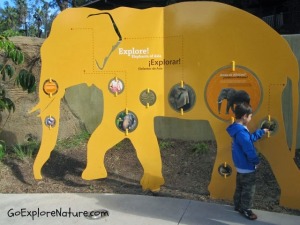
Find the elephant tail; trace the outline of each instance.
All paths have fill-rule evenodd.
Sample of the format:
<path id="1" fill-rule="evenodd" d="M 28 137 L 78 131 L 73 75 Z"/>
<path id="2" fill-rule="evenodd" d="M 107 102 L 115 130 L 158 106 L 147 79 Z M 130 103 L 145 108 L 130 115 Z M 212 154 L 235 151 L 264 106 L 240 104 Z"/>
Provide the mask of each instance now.
<path id="1" fill-rule="evenodd" d="M 297 141 L 297 137 L 298 119 L 299 99 L 299 91 L 298 84 L 299 80 L 298 76 L 292 80 L 292 89 L 293 105 L 292 114 L 293 112 L 292 119 L 292 140 L 292 144 L 291 149 L 292 155 L 293 157 L 295 156 L 297 145 L 296 147 Z M 297 69 L 297 74 L 298 75 L 298 71 Z"/>
<path id="2" fill-rule="evenodd" d="M 291 138 L 290 149 L 292 157 L 294 158 L 295 156 L 297 145 L 297 139 L 298 121 L 298 117 L 299 111 L 298 113 L 299 107 L 299 85 L 298 87 L 299 81 L 299 65 L 297 59 L 293 53 L 291 53 L 292 55 L 289 66 L 285 68 L 286 73 L 287 77 L 291 82 L 290 89 L 291 87 L 291 101 L 292 105 L 291 126 L 291 131 L 292 133 Z"/>

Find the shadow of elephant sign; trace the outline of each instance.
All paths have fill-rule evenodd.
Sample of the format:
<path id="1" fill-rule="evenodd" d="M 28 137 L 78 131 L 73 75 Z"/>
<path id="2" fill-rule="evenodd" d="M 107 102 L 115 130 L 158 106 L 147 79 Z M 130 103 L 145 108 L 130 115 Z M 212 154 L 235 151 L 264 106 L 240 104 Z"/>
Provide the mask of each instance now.
<path id="1" fill-rule="evenodd" d="M 154 118 L 159 116 L 172 117 L 188 120 L 208 120 L 214 133 L 218 148 L 209 188 L 211 197 L 216 198 L 231 199 L 234 191 L 235 173 L 227 168 L 233 168 L 231 159 L 230 140 L 224 129 L 231 123 L 232 111 L 218 113 L 221 99 L 225 99 L 225 95 L 220 97 L 220 90 L 243 90 L 249 95 L 255 114 L 250 130 L 259 125 L 264 119 L 277 122 L 277 132 L 257 143 L 257 147 L 268 160 L 281 189 L 280 203 L 291 208 L 300 208 L 300 176 L 299 171 L 293 160 L 296 138 L 296 126 L 293 126 L 293 143 L 290 151 L 286 141 L 282 112 L 281 94 L 289 78 L 292 82 L 293 100 L 293 124 L 297 124 L 298 100 L 298 64 L 286 41 L 261 20 L 239 9 L 223 4 L 211 2 L 186 2 L 168 6 L 164 8 L 152 8 L 141 10 L 123 7 L 105 12 L 87 8 L 68 9 L 59 14 L 53 23 L 50 36 L 46 39 L 41 49 L 42 64 L 39 93 L 39 103 L 32 111 L 39 110 L 43 129 L 41 145 L 33 166 L 34 178 L 42 179 L 41 170 L 56 144 L 59 127 L 60 111 L 60 102 L 65 93 L 66 88 L 83 83 L 96 86 L 103 91 L 103 115 L 102 122 L 92 134 L 87 145 L 87 164 L 81 178 L 89 180 L 108 177 L 104 164 L 104 157 L 107 150 L 125 138 L 130 139 L 135 149 L 144 171 L 140 182 L 143 189 L 158 191 L 164 183 L 160 151 L 154 129 Z"/>

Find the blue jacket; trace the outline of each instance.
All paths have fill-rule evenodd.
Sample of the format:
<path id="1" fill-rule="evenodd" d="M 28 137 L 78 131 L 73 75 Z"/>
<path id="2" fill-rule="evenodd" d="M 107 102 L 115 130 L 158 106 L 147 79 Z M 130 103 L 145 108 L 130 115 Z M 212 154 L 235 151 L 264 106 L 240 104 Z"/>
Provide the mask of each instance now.
<path id="1" fill-rule="evenodd" d="M 244 170 L 249 170 L 253 171 L 255 170 L 255 166 L 259 164 L 259 158 L 257 154 L 253 143 L 262 137 L 265 133 L 265 131 L 261 129 L 256 130 L 255 132 L 251 134 L 246 127 L 242 125 L 237 123 L 233 123 L 226 129 L 229 134 L 232 138 L 232 157 L 235 167 Z"/>

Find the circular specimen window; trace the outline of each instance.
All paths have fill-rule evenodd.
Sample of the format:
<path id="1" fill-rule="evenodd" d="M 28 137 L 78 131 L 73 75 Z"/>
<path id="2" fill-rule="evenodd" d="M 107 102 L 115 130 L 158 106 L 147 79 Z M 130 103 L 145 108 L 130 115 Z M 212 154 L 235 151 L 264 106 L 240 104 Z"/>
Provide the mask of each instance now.
<path id="1" fill-rule="evenodd" d="M 108 86 L 110 92 L 114 94 L 119 94 L 123 92 L 124 88 L 124 82 L 122 80 L 115 78 L 111 80 L 110 80 L 109 84 L 109 88 Z"/>
<path id="2" fill-rule="evenodd" d="M 150 107 L 151 106 L 156 102 L 156 95 L 154 91 L 150 90 L 145 90 L 141 92 L 140 97 L 140 102 L 145 106 L 147 106 L 148 103 Z"/>
<path id="3" fill-rule="evenodd" d="M 45 118 L 45 125 L 48 127 L 54 127 L 56 124 L 56 119 L 53 117 L 49 116 Z"/>
<path id="4" fill-rule="evenodd" d="M 270 131 L 270 135 L 271 135 L 277 132 L 279 127 L 278 122 L 272 118 L 268 119 L 270 118 L 266 118 L 262 120 L 261 123 L 261 129 L 264 129 L 265 128 L 269 130 Z"/>
<path id="5" fill-rule="evenodd" d="M 247 68 L 238 66 L 233 72 L 231 67 L 225 67 L 218 70 L 214 73 L 208 81 L 206 85 L 205 92 L 205 97 L 206 103 L 210 111 L 218 118 L 222 120 L 230 120 L 234 115 L 234 109 L 235 105 L 244 102 L 250 103 L 252 107 L 253 113 L 258 109 L 261 103 L 263 96 L 262 90 L 260 82 L 255 74 Z"/>
<path id="6" fill-rule="evenodd" d="M 189 86 L 190 85 L 185 84 L 182 86 L 179 84 L 175 84 L 171 89 L 169 93 L 168 99 L 169 103 L 173 109 L 179 112 L 180 112 L 182 108 L 184 112 L 191 110 L 195 103 L 196 97 L 194 90 Z"/>
<path id="7" fill-rule="evenodd" d="M 43 90 L 46 94 L 50 96 L 55 95 L 58 91 L 58 85 L 56 81 L 51 79 L 49 79 L 45 81 L 43 85 Z"/>
<path id="8" fill-rule="evenodd" d="M 136 115 L 132 112 L 130 111 L 129 110 L 127 114 L 124 110 L 117 115 L 115 122 L 118 129 L 122 131 L 126 131 L 131 132 L 135 130 L 138 124 L 138 120 Z"/>
<path id="9" fill-rule="evenodd" d="M 232 174 L 232 170 L 231 166 L 227 165 L 229 164 L 224 163 L 222 164 L 218 167 L 218 171 L 221 176 L 226 177 L 230 176 Z"/>

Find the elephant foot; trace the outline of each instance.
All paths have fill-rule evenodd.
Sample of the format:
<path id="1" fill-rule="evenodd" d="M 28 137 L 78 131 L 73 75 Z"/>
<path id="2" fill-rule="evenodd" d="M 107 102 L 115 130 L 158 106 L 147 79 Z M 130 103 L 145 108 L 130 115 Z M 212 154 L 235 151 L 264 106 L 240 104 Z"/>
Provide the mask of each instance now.
<path id="1" fill-rule="evenodd" d="M 38 170 L 38 171 L 34 169 L 33 174 L 34 174 L 34 178 L 37 180 L 41 180 L 42 178 L 42 176 L 40 170 Z"/>
<path id="2" fill-rule="evenodd" d="M 42 166 L 38 163 L 37 164 L 37 159 L 34 163 L 33 168 L 33 173 L 34 177 L 36 180 L 40 180 L 42 179 L 41 170 Z"/>
<path id="3" fill-rule="evenodd" d="M 96 168 L 98 169 L 92 168 L 87 168 L 83 171 L 82 176 L 82 178 L 85 180 L 92 180 L 106 178 L 107 176 L 107 172 L 105 168 L 101 169 L 103 168 Z"/>
<path id="4" fill-rule="evenodd" d="M 280 203 L 279 205 L 292 209 L 300 209 L 300 195 L 297 193 L 292 194 L 290 193 L 284 194 L 286 193 L 281 193 L 280 199 Z"/>
<path id="5" fill-rule="evenodd" d="M 140 183 L 142 186 L 142 188 L 144 191 L 149 190 L 154 192 L 158 192 L 160 189 L 160 188 L 164 183 L 164 178 L 161 176 L 155 176 L 145 173 L 142 178 L 140 182 Z"/>

